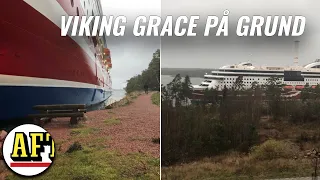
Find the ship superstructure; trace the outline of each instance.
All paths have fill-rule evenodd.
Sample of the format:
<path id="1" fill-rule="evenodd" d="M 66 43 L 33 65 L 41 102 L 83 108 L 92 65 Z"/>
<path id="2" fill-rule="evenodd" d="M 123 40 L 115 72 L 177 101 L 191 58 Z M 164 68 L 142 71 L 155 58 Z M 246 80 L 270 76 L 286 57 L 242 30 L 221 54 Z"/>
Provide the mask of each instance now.
<path id="1" fill-rule="evenodd" d="M 295 41 L 294 46 L 294 65 L 286 67 L 276 66 L 255 66 L 250 62 L 244 62 L 237 64 L 224 66 L 212 71 L 209 75 L 204 75 L 205 80 L 199 85 L 193 85 L 194 90 L 203 90 L 208 88 L 211 89 L 211 88 L 221 90 L 225 88 L 232 88 L 237 79 L 241 78 L 245 89 L 251 88 L 253 83 L 260 85 L 265 85 L 270 77 L 276 77 L 283 84 L 285 89 L 294 90 L 298 90 L 302 89 L 307 85 L 314 87 L 320 83 L 320 59 L 318 59 L 313 62 L 303 66 L 298 65 L 299 47 L 299 41 Z"/>
<path id="2" fill-rule="evenodd" d="M 224 66 L 216 70 L 214 70 L 208 75 L 204 75 L 205 80 L 199 85 L 193 86 L 195 90 L 199 90 L 209 88 L 217 88 L 220 90 L 224 88 L 231 88 L 236 81 L 240 76 L 244 84 L 244 88 L 248 88 L 252 87 L 252 83 L 256 83 L 260 85 L 266 84 L 268 79 L 271 77 L 277 77 L 288 88 L 300 88 L 306 85 L 315 86 L 320 83 L 320 59 L 318 59 L 311 63 L 304 66 L 280 67 L 255 67 L 251 62 L 245 62 L 233 65 Z"/>

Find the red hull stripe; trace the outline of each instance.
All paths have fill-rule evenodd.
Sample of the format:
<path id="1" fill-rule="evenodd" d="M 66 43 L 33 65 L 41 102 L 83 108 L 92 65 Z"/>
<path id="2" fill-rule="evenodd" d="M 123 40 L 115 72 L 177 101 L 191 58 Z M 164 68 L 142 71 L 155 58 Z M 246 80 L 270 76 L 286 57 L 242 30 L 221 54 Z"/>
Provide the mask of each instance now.
<path id="1" fill-rule="evenodd" d="M 33 162 L 29 163 L 23 162 L 15 163 L 17 162 L 12 162 L 11 164 L 10 162 L 10 167 L 48 167 L 52 164 L 50 163 L 45 163 L 41 162 L 37 163 L 38 162 Z"/>
<path id="2" fill-rule="evenodd" d="M 97 73 L 97 67 L 95 61 L 98 62 L 98 60 L 93 60 L 71 37 L 60 37 L 60 28 L 50 20 L 22 0 L 12 0 L 8 1 L 0 1 L 0 32 L 1 36 L 0 43 L 0 74 L 22 76 L 44 78 L 70 81 L 79 82 L 102 86 L 103 78 L 102 73 Z M 55 15 L 61 17 L 60 13 Z M 55 7 L 46 7 L 50 9 Z M 53 0 L 45 0 L 48 2 Z M 108 78 L 105 82 L 109 82 Z"/>

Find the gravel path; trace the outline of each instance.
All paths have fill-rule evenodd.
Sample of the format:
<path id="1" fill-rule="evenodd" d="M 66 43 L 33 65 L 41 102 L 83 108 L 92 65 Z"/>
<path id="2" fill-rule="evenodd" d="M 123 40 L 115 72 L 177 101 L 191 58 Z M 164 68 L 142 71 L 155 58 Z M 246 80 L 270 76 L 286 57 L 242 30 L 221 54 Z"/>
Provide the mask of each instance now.
<path id="1" fill-rule="evenodd" d="M 107 127 L 103 134 L 111 137 L 111 141 L 109 143 L 112 149 L 118 150 L 125 153 L 138 152 L 146 153 L 151 154 L 154 156 L 159 157 L 160 151 L 160 144 L 154 143 L 152 141 L 153 138 L 160 138 L 160 108 L 151 102 L 151 94 L 139 96 L 132 104 L 110 110 L 106 110 L 94 112 L 92 112 L 87 115 L 89 119 L 102 120 L 102 121 L 109 118 L 116 119 L 120 120 L 120 124 Z M 109 111 L 106 117 L 104 113 Z"/>
<path id="2" fill-rule="evenodd" d="M 156 157 L 160 157 L 160 144 L 152 142 L 153 138 L 160 138 L 160 107 L 151 103 L 151 93 L 147 95 L 141 95 L 130 104 L 125 106 L 112 109 L 94 111 L 86 113 L 87 119 L 88 119 L 84 124 L 86 128 L 95 128 L 99 130 L 92 135 L 85 137 L 87 141 L 94 141 L 94 138 L 99 138 L 108 137 L 105 143 L 108 149 L 114 150 L 118 152 L 126 154 L 129 153 L 144 153 Z M 63 144 L 58 148 L 64 152 L 74 140 L 70 134 L 71 130 L 69 126 L 69 119 L 61 118 L 53 121 L 43 127 L 49 131 L 56 142 L 63 141 Z M 117 123 L 109 124 L 105 124 L 109 120 L 114 121 Z"/>

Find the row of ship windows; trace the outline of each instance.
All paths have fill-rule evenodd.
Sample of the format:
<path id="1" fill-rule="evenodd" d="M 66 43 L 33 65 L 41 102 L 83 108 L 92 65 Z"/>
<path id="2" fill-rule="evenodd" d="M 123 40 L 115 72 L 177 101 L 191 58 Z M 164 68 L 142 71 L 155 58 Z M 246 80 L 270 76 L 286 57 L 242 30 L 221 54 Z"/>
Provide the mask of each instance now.
<path id="1" fill-rule="evenodd" d="M 304 82 L 292 82 L 288 81 L 290 82 L 286 82 L 286 84 L 304 84 Z M 235 82 L 233 81 L 229 81 L 225 82 L 221 82 L 224 84 L 232 84 Z M 247 84 L 251 85 L 253 82 L 255 82 L 255 81 L 251 82 L 253 81 L 247 81 L 242 83 Z M 210 83 L 213 81 L 209 80 L 205 80 L 204 82 Z M 208 84 L 203 84 L 203 86 L 208 86 Z"/>
<path id="2" fill-rule="evenodd" d="M 224 86 L 229 87 L 230 87 L 230 88 L 234 86 L 232 85 L 217 85 L 217 87 L 219 87 L 223 88 Z M 208 84 L 202 84 L 199 86 L 205 86 L 206 87 L 210 85 Z M 292 82 L 287 84 L 293 84 L 297 85 L 297 83 L 294 83 Z M 245 85 L 243 86 L 249 87 L 253 84 L 249 84 L 251 85 Z M 303 85 L 302 82 L 301 85 Z"/>
<path id="3" fill-rule="evenodd" d="M 91 37 L 89 36 L 87 37 L 90 43 L 94 43 L 93 44 L 95 48 L 97 46 L 97 42 L 94 38 L 96 37 Z M 76 11 L 76 15 L 79 16 L 80 16 L 79 9 L 77 6 Z M 71 0 L 71 6 L 74 7 L 74 0 Z M 92 31 L 93 28 L 93 25 L 91 23 L 90 27 Z M 87 8 L 87 15 L 89 15 L 89 11 Z M 94 12 L 92 9 L 92 16 L 94 16 Z M 84 2 L 84 10 L 86 5 L 85 2 L 84 0 Z M 89 1 L 88 0 L 89 6 L 91 1 L 90 0 Z M 95 56 L 96 58 L 96 53 Z"/>
<path id="4" fill-rule="evenodd" d="M 71 6 L 74 7 L 74 0 L 71 0 Z M 84 0 L 83 6 L 84 4 L 83 8 L 86 9 L 86 4 Z M 77 6 L 77 16 L 79 16 L 79 10 Z M 87 15 L 89 15 L 89 9 L 87 9 Z M 94 16 L 94 12 L 92 8 L 92 16 Z M 89 5 L 91 5 L 90 1 L 91 2 L 90 0 L 88 1 Z"/>
<path id="5" fill-rule="evenodd" d="M 251 81 L 258 80 L 259 82 L 260 78 L 254 79 L 256 78 L 243 78 L 243 80 L 247 80 Z M 313 78 L 309 79 L 305 79 L 305 81 L 319 81 L 319 79 L 317 78 L 311 79 Z M 224 78 L 227 80 L 235 80 L 238 78 Z M 265 81 L 269 78 L 263 78 L 260 80 Z M 279 80 L 283 80 L 281 77 Z"/>
<path id="6" fill-rule="evenodd" d="M 301 84 L 302 82 L 302 84 L 307 81 L 297 82 L 293 82 L 287 81 L 286 84 Z M 251 81 L 246 81 L 242 83 L 247 84 L 252 84 L 254 82 L 261 83 L 263 82 Z M 228 84 L 236 82 L 234 81 L 229 81 L 225 82 L 222 83 L 227 84 Z M 213 81 L 204 81 L 210 83 Z"/>
<path id="7" fill-rule="evenodd" d="M 76 15 L 79 16 L 80 16 L 79 9 L 77 6 L 76 11 Z M 71 0 L 71 6 L 74 7 L 74 2 L 75 1 Z M 92 14 L 90 15 L 95 16 L 94 13 L 93 9 L 92 12 Z M 89 15 L 89 9 L 87 9 L 87 15 Z M 85 8 L 85 0 L 84 2 L 84 10 Z M 88 1 L 89 3 L 90 5 L 90 1 Z"/>
<path id="8" fill-rule="evenodd" d="M 286 84 L 306 84 L 302 81 L 300 82 L 286 82 Z"/>
<path id="9" fill-rule="evenodd" d="M 74 0 L 71 0 L 71 6 L 74 7 Z M 86 5 L 85 2 L 84 0 L 84 2 L 84 9 Z M 88 2 L 90 6 L 90 2 L 92 1 L 88 1 Z"/>
<path id="10" fill-rule="evenodd" d="M 253 78 L 243 78 L 243 80 L 256 80 Z M 238 78 L 224 78 L 227 80 L 235 80 Z M 263 78 L 260 80 L 266 80 L 269 78 Z M 261 78 L 257 78 L 258 82 L 260 79 Z"/>
<path id="11" fill-rule="evenodd" d="M 95 36 L 94 38 L 93 36 L 91 40 L 90 36 L 88 36 L 89 41 L 92 43 L 93 43 L 94 47 L 98 46 L 97 45 L 97 43 L 95 39 L 94 40 Z M 80 16 L 79 9 L 77 6 L 76 11 L 77 16 Z M 71 6 L 74 7 L 74 0 L 71 0 Z M 85 1 L 83 1 L 84 8 L 85 10 L 86 5 Z M 90 0 L 88 1 L 89 5 L 91 5 L 91 1 Z M 87 8 L 87 15 L 89 15 L 89 11 Z M 92 9 L 92 16 L 94 16 L 94 12 Z M 91 28 L 92 30 L 93 26 L 91 23 Z M 95 59 L 97 55 L 96 56 L 96 52 L 94 55 L 95 55 Z"/>
<path id="12" fill-rule="evenodd" d="M 319 79 L 306 79 L 306 81 L 319 81 Z"/>

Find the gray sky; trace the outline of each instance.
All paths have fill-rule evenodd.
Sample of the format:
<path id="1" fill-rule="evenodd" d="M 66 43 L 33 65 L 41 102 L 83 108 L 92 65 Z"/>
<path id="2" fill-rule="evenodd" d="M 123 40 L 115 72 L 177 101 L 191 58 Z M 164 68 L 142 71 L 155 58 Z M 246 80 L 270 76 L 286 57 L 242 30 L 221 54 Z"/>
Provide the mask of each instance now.
<path id="1" fill-rule="evenodd" d="M 108 37 L 107 39 L 108 47 L 111 52 L 113 69 L 112 67 L 111 72 L 114 89 L 121 89 L 126 86 L 126 81 L 135 75 L 139 74 L 143 70 L 147 68 L 152 58 L 153 53 L 160 48 L 160 37 L 133 37 L 132 32 L 133 23 L 136 17 L 140 15 L 160 15 L 160 0 L 134 0 L 136 1 L 128 0 L 101 0 L 102 5 L 103 9 L 105 15 L 109 16 L 110 15 L 117 16 L 122 15 L 126 16 L 128 21 L 127 23 L 125 33 L 127 34 L 123 37 Z"/>
<path id="2" fill-rule="evenodd" d="M 299 64 L 305 64 L 314 60 L 320 57 L 320 16 L 318 13 L 320 9 L 320 0 L 225 0 L 221 1 L 205 0 L 198 1 L 184 0 L 162 0 L 161 7 L 162 18 L 168 15 L 178 16 L 176 15 L 200 15 L 200 20 L 198 29 L 200 36 L 204 31 L 204 26 L 207 15 L 216 15 L 221 17 L 225 9 L 230 10 L 229 19 L 229 37 L 216 37 L 213 29 L 211 33 L 211 37 L 162 37 L 161 42 L 161 63 L 162 67 L 209 68 L 217 68 L 224 65 L 237 63 L 249 60 L 255 64 L 262 65 L 292 65 L 294 53 L 294 40 L 300 40 Z M 236 37 L 236 21 L 243 15 L 304 15 L 306 18 L 306 27 L 304 35 L 298 38 L 286 37 Z"/>

